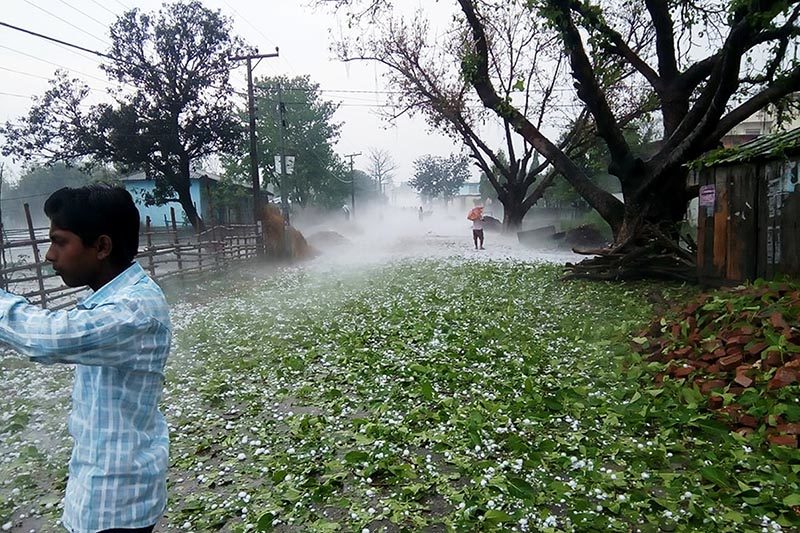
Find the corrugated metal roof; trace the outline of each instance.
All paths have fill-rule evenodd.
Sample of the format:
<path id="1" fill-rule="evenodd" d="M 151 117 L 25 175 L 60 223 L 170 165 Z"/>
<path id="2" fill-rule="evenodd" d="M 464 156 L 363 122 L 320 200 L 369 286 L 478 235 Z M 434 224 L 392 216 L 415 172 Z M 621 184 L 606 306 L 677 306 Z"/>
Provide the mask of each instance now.
<path id="1" fill-rule="evenodd" d="M 744 163 L 758 160 L 779 159 L 800 153 L 800 127 L 789 131 L 761 136 L 737 147 L 714 151 L 699 159 L 695 163 L 703 167 Z"/>
<path id="2" fill-rule="evenodd" d="M 214 181 L 219 181 L 222 179 L 220 175 L 211 172 L 203 171 L 190 171 L 190 180 L 197 180 L 206 177 Z M 120 178 L 121 181 L 140 181 L 149 179 L 144 172 L 137 172 Z"/>

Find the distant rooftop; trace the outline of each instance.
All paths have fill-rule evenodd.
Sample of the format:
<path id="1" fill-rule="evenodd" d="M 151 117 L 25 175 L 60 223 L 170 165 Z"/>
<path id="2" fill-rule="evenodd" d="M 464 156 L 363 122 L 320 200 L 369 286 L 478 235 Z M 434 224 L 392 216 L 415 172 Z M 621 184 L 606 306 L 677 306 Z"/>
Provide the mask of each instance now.
<path id="1" fill-rule="evenodd" d="M 206 177 L 211 180 L 215 181 L 219 181 L 223 178 L 219 175 L 211 172 L 205 171 L 190 171 L 190 180 L 198 180 Z M 139 181 L 151 179 L 146 176 L 145 172 L 137 172 L 121 178 L 122 181 Z"/>

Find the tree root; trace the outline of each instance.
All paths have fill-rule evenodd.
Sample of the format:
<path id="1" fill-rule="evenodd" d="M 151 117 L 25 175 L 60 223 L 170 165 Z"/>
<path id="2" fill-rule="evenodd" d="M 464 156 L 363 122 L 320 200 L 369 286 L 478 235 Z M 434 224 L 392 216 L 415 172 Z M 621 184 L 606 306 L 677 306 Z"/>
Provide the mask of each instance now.
<path id="1" fill-rule="evenodd" d="M 636 237 L 618 245 L 600 249 L 573 250 L 577 253 L 596 256 L 577 263 L 566 263 L 564 279 L 583 279 L 611 281 L 645 279 L 665 279 L 696 283 L 697 277 L 695 254 L 691 250 L 691 242 L 688 251 L 658 228 L 653 226 L 644 226 Z"/>

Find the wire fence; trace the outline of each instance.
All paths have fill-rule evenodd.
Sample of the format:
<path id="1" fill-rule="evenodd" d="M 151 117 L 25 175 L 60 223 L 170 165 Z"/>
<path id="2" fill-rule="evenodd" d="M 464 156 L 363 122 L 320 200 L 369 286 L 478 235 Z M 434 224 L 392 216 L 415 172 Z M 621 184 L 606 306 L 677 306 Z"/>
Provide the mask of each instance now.
<path id="1" fill-rule="evenodd" d="M 140 246 L 137 260 L 153 279 L 159 281 L 174 277 L 227 269 L 232 263 L 253 259 L 264 253 L 259 224 L 234 224 L 213 226 L 203 231 L 179 228 L 176 222 L 174 207 L 171 211 L 171 226 L 154 228 L 149 217 L 145 219 L 139 242 Z M 0 288 L 27 298 L 31 303 L 55 310 L 73 306 L 89 293 L 87 287 L 67 287 L 44 258 L 49 242 L 49 228 L 37 228 L 33 225 L 28 204 L 24 204 L 27 227 L 19 229 L 4 229 L 0 224 Z"/>

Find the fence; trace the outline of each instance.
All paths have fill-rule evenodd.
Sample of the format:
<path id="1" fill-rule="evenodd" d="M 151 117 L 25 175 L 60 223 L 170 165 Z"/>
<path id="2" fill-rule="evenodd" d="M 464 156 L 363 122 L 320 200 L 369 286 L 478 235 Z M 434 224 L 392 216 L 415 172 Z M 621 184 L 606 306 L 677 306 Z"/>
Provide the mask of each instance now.
<path id="1" fill-rule="evenodd" d="M 235 225 L 213 226 L 205 231 L 179 230 L 175 217 L 174 209 L 171 209 L 171 227 L 154 228 L 148 216 L 140 236 L 140 248 L 136 259 L 154 280 L 163 280 L 172 277 L 224 269 L 233 262 L 255 258 L 262 253 L 260 229 L 257 225 L 239 224 Z M 42 247 L 49 245 L 49 228 L 34 228 L 30 214 L 29 206 L 25 203 L 24 208 L 28 228 L 0 231 L 0 261 L 0 288 L 24 296 L 32 303 L 54 310 L 73 306 L 88 292 L 85 287 L 75 288 L 65 286 L 44 258 Z"/>

